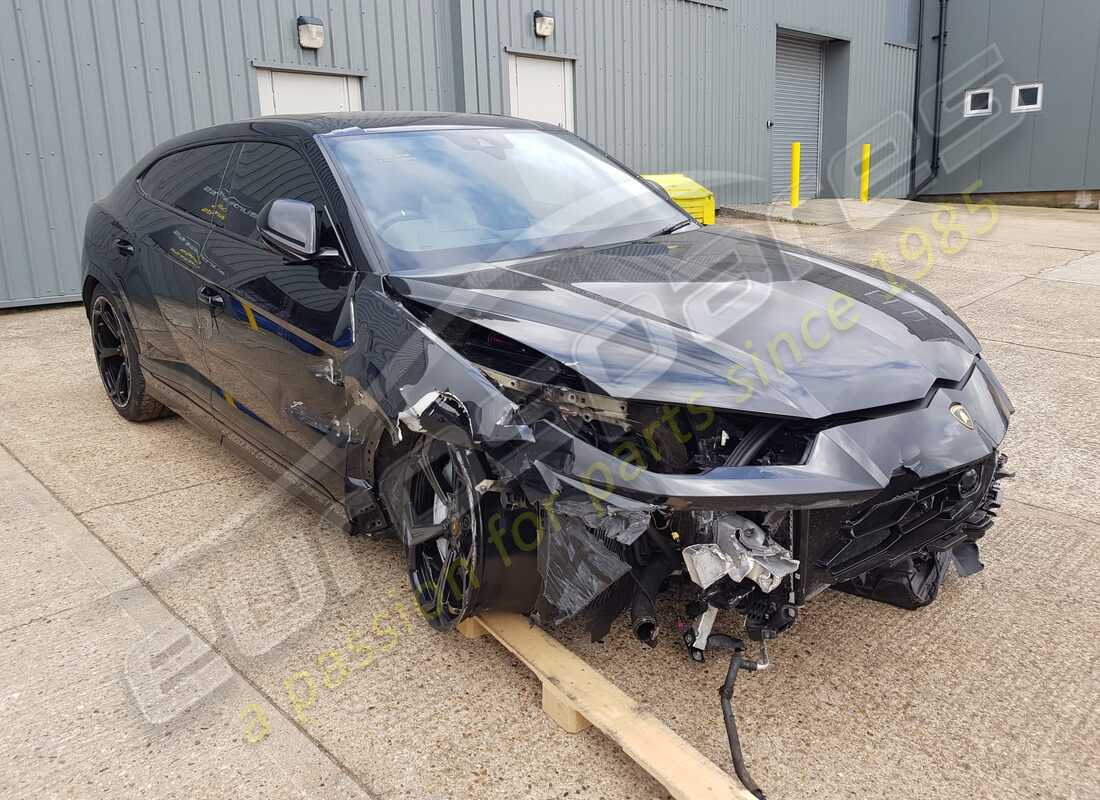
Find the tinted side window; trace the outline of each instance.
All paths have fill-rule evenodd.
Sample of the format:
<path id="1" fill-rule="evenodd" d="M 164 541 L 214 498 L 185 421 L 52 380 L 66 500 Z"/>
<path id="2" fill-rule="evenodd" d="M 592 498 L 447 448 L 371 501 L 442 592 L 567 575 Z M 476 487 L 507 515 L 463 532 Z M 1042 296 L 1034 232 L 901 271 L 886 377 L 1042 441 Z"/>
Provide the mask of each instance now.
<path id="1" fill-rule="evenodd" d="M 143 190 L 156 199 L 208 221 L 218 212 L 216 205 L 220 184 L 234 146 L 230 143 L 193 148 L 170 155 L 155 163 L 140 180 Z"/>
<path id="2" fill-rule="evenodd" d="M 310 166 L 298 152 L 287 146 L 265 143 L 245 142 L 237 160 L 224 202 L 226 206 L 225 228 L 233 233 L 259 240 L 256 222 L 260 212 L 271 199 L 290 198 L 312 203 L 320 211 L 324 205 L 323 193 Z"/>

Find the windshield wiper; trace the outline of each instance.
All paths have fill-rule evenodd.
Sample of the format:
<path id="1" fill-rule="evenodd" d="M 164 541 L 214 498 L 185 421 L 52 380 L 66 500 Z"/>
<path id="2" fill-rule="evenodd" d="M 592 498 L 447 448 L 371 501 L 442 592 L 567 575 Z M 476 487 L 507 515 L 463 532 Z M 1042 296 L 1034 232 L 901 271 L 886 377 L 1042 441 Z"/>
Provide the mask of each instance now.
<path id="1" fill-rule="evenodd" d="M 671 234 L 686 227 L 686 226 L 694 224 L 694 220 L 682 220 L 682 221 L 663 229 L 648 238 L 654 238 Z"/>

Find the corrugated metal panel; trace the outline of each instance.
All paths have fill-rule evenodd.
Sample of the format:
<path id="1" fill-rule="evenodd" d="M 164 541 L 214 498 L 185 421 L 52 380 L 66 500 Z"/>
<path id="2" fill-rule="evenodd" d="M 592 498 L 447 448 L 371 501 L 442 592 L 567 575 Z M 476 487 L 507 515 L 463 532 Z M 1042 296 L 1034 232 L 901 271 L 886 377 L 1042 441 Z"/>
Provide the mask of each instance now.
<path id="1" fill-rule="evenodd" d="M 909 190 L 909 177 L 913 132 L 912 113 L 915 85 L 916 49 L 887 43 L 880 51 L 879 78 L 873 86 L 877 94 L 871 102 L 881 110 L 880 121 L 872 127 L 870 136 L 863 140 L 872 143 L 871 192 L 873 196 L 892 197 L 905 197 Z M 852 152 L 852 194 L 858 193 L 858 157 Z"/>
<path id="2" fill-rule="evenodd" d="M 0 180 L 10 190 L 0 194 L 0 306 L 71 297 L 78 291 L 80 237 L 88 204 L 108 191 L 121 173 L 157 142 L 195 128 L 260 113 L 253 61 L 363 72 L 363 104 L 366 109 L 507 111 L 507 48 L 575 56 L 577 131 L 642 172 L 685 172 L 715 191 L 719 203 L 766 201 L 770 195 L 770 139 L 766 123 L 773 115 L 776 27 L 833 34 L 851 41 L 851 85 L 847 128 L 854 153 L 840 153 L 850 196 L 857 192 L 858 143 L 870 140 L 876 153 L 871 183 L 875 194 L 904 194 L 914 52 L 884 43 L 889 5 L 875 0 L 730 0 L 727 5 L 677 0 L 303 0 L 72 0 L 68 3 L 0 0 L 0 13 L 10 23 L 0 28 Z M 327 45 L 317 53 L 298 48 L 294 23 L 298 13 L 320 16 L 326 23 Z M 557 33 L 547 42 L 534 37 L 532 15 L 535 6 L 557 17 Z"/>
<path id="3" fill-rule="evenodd" d="M 972 0 L 965 4 L 949 4 L 947 20 L 949 35 L 946 41 L 940 139 L 941 170 L 938 178 L 923 190 L 930 194 L 953 194 L 971 190 L 980 183 L 981 192 L 1009 192 L 1095 190 L 1100 184 L 1100 48 L 1100 5 L 1093 0 L 1063 0 L 1041 3 L 1030 0 Z M 918 177 L 923 180 L 930 172 L 936 59 L 934 50 L 938 19 L 937 4 L 926 4 L 923 36 L 928 57 L 922 62 L 921 137 Z M 1034 112 L 1010 113 L 1013 85 L 1044 82 L 1043 109 Z M 962 111 L 964 93 L 976 88 L 990 88 L 993 93 L 993 113 L 988 116 L 964 118 Z"/>
<path id="4" fill-rule="evenodd" d="M 252 61 L 365 72 L 362 103 L 368 109 L 455 109 L 454 46 L 451 27 L 452 5 L 448 0 L 83 0 L 0 0 L 0 54 L 0 184 L 7 188 L 0 195 L 0 307 L 78 298 L 80 244 L 89 204 L 109 191 L 123 172 L 157 143 L 195 128 L 260 114 Z M 326 46 L 315 53 L 297 45 L 295 20 L 299 13 L 320 16 L 326 23 Z"/>
<path id="5" fill-rule="evenodd" d="M 476 98 L 477 111 L 508 113 L 505 47 L 576 58 L 576 132 L 642 172 L 684 171 L 715 190 L 721 202 L 760 199 L 767 195 L 768 153 L 765 124 L 770 112 L 771 58 L 761 40 L 774 36 L 774 16 L 767 4 L 753 2 L 731 3 L 732 10 L 709 4 L 670 0 L 546 0 L 537 6 L 558 20 L 554 38 L 543 41 L 534 36 L 531 3 L 520 0 L 462 0 L 463 13 L 479 49 L 467 68 L 468 98 Z"/>
<path id="6" fill-rule="evenodd" d="M 780 28 L 836 37 L 848 41 L 850 59 L 848 101 L 847 147 L 844 152 L 829 157 L 843 162 L 837 170 L 835 164 L 821 164 L 823 170 L 847 175 L 844 196 L 857 196 L 859 185 L 860 148 L 864 142 L 872 145 L 871 191 L 874 196 L 899 197 L 906 194 L 912 128 L 911 115 L 916 49 L 887 43 L 887 15 L 898 11 L 898 5 L 877 0 L 850 0 L 822 3 L 817 0 L 774 0 L 774 21 Z"/>
<path id="7" fill-rule="evenodd" d="M 873 0 L 838 0 L 824 5 L 816 0 L 731 1 L 728 8 L 683 0 L 546 0 L 537 6 L 557 19 L 557 34 L 547 42 L 534 37 L 531 4 L 522 0 L 460 0 L 464 25 L 477 50 L 464 67 L 469 110 L 507 113 L 506 47 L 576 58 L 577 131 L 641 172 L 683 171 L 716 191 L 719 204 L 768 201 L 771 193 L 771 141 L 766 122 L 773 117 L 776 27 L 845 39 L 851 42 L 851 85 L 848 115 L 849 149 L 839 154 L 849 196 L 858 192 L 858 151 L 862 141 L 873 146 L 872 193 L 882 196 L 902 196 L 906 192 L 915 49 L 886 43 L 886 16 L 898 7 Z"/>
<path id="8" fill-rule="evenodd" d="M 779 35 L 776 42 L 775 109 L 772 139 L 771 194 L 774 199 L 791 199 L 792 142 L 799 142 L 801 149 L 799 191 L 801 199 L 808 200 L 816 196 L 818 189 L 818 170 L 821 118 L 822 86 L 823 85 L 821 41 Z"/>

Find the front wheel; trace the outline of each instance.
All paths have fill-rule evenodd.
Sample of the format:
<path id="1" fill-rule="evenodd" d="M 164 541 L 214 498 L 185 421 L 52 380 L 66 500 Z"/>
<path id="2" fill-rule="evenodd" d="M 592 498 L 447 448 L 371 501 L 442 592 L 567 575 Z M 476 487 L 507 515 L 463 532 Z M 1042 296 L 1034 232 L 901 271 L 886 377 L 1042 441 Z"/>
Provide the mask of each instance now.
<path id="1" fill-rule="evenodd" d="M 144 421 L 162 417 L 170 413 L 165 407 L 146 393 L 145 382 L 132 332 L 120 310 L 122 304 L 101 286 L 97 286 L 91 297 L 90 321 L 96 365 L 105 391 L 112 404 L 120 415 L 131 421 Z"/>
<path id="2" fill-rule="evenodd" d="M 410 585 L 424 617 L 435 629 L 448 630 L 476 612 L 484 555 L 484 512 L 482 500 L 476 489 L 480 473 L 476 454 L 445 442 L 424 437 L 414 442 L 409 449 L 386 470 L 382 478 L 383 493 L 389 514 L 405 544 Z"/>

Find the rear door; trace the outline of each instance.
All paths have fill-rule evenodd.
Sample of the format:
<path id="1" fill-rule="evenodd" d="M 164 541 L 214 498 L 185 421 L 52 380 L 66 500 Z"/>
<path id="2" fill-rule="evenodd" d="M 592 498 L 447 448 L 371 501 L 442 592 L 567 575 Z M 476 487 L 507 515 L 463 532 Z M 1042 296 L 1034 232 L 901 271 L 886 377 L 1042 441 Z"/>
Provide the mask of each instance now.
<path id="1" fill-rule="evenodd" d="M 209 402 L 209 383 L 206 378 L 197 312 L 203 247 L 210 232 L 212 220 L 223 213 L 217 203 L 219 188 L 236 146 L 230 143 L 195 147 L 167 155 L 148 169 L 138 181 L 143 199 L 134 209 L 130 219 L 135 253 L 127 262 L 140 267 L 123 272 L 124 287 L 133 309 L 133 320 L 143 346 L 142 361 L 145 368 L 180 391 L 191 394 L 206 409 Z"/>
<path id="2" fill-rule="evenodd" d="M 290 263 L 261 240 L 257 228 L 257 216 L 269 200 L 285 197 L 307 201 L 317 208 L 322 246 L 339 247 L 339 241 L 330 223 L 321 186 L 310 164 L 291 146 L 266 142 L 244 142 L 223 186 L 224 224 L 215 226 L 202 253 L 207 278 L 200 290 L 208 312 L 202 318 L 204 356 L 214 388 L 214 408 L 230 425 L 338 498 L 343 490 L 346 444 L 346 397 L 341 377 L 344 355 L 352 343 L 351 294 L 354 272 L 341 264 Z"/>

